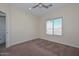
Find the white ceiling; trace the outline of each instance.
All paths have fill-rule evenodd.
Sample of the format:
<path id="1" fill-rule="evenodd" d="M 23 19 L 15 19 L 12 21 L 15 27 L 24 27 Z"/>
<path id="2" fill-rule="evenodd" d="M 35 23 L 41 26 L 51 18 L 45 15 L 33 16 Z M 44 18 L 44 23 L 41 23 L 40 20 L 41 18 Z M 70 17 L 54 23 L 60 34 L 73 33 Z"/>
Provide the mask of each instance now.
<path id="1" fill-rule="evenodd" d="M 30 10 L 28 9 L 30 8 L 34 6 L 35 6 L 36 3 L 12 3 L 10 4 L 18 8 L 23 9 L 27 11 L 36 16 L 44 16 L 42 15 L 49 14 L 47 13 L 57 9 L 65 6 L 66 5 L 68 4 L 66 3 L 53 3 L 52 2 L 53 6 L 47 9 L 43 8 L 38 8 L 38 7 L 34 9 Z M 50 3 L 43 3 L 47 5 L 48 4 Z"/>

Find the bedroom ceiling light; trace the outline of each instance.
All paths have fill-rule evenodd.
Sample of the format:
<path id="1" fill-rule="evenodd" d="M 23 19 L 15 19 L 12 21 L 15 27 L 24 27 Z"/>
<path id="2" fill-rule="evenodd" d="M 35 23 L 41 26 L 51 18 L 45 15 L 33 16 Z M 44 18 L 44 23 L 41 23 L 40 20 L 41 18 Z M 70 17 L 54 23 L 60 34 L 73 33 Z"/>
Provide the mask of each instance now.
<path id="1" fill-rule="evenodd" d="M 32 8 L 29 8 L 30 11 Z"/>
<path id="2" fill-rule="evenodd" d="M 38 8 L 42 8 L 49 9 L 47 8 L 52 7 L 52 3 L 51 3 L 47 5 L 46 5 L 43 3 L 39 3 L 34 6 L 28 9 L 30 10 L 34 9 L 38 7 Z"/>

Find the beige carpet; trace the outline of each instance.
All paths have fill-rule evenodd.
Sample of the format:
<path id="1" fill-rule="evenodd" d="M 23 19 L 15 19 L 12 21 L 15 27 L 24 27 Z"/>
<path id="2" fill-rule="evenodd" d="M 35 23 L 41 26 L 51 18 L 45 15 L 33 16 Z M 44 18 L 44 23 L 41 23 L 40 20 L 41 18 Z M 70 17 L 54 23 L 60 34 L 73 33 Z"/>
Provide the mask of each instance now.
<path id="1" fill-rule="evenodd" d="M 13 46 L 6 49 L 4 49 L 5 53 L 9 53 L 7 54 L 6 55 L 12 56 L 10 55 L 15 56 L 79 56 L 79 48 L 72 47 L 61 44 L 49 41 L 42 39 L 36 39 L 34 40 L 33 40 L 23 43 L 16 45 Z"/>

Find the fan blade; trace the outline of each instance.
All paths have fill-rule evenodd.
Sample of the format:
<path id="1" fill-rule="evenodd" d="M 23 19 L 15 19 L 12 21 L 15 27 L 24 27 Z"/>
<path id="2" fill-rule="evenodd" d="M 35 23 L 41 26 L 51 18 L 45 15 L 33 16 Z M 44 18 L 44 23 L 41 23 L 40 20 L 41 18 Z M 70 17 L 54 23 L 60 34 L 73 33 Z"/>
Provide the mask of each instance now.
<path id="1" fill-rule="evenodd" d="M 31 8 L 35 8 L 39 6 L 41 4 L 39 3 L 33 7 Z"/>
<path id="2" fill-rule="evenodd" d="M 51 8 L 52 5 L 52 3 L 47 6 L 50 6 Z"/>
<path id="3" fill-rule="evenodd" d="M 42 3 L 42 7 L 48 8 L 48 6 L 46 6 L 43 4 Z"/>

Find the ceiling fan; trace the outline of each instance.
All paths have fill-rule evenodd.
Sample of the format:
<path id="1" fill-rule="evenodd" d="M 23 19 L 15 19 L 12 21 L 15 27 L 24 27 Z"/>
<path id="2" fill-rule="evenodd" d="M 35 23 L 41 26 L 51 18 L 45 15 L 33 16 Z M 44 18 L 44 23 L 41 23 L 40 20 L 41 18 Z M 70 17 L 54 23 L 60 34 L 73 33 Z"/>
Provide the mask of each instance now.
<path id="1" fill-rule="evenodd" d="M 48 5 L 46 5 L 42 3 L 39 3 L 34 6 L 28 9 L 30 10 L 38 7 L 40 8 L 44 7 L 43 8 L 49 9 L 47 8 L 52 7 L 52 3 L 51 3 Z"/>

